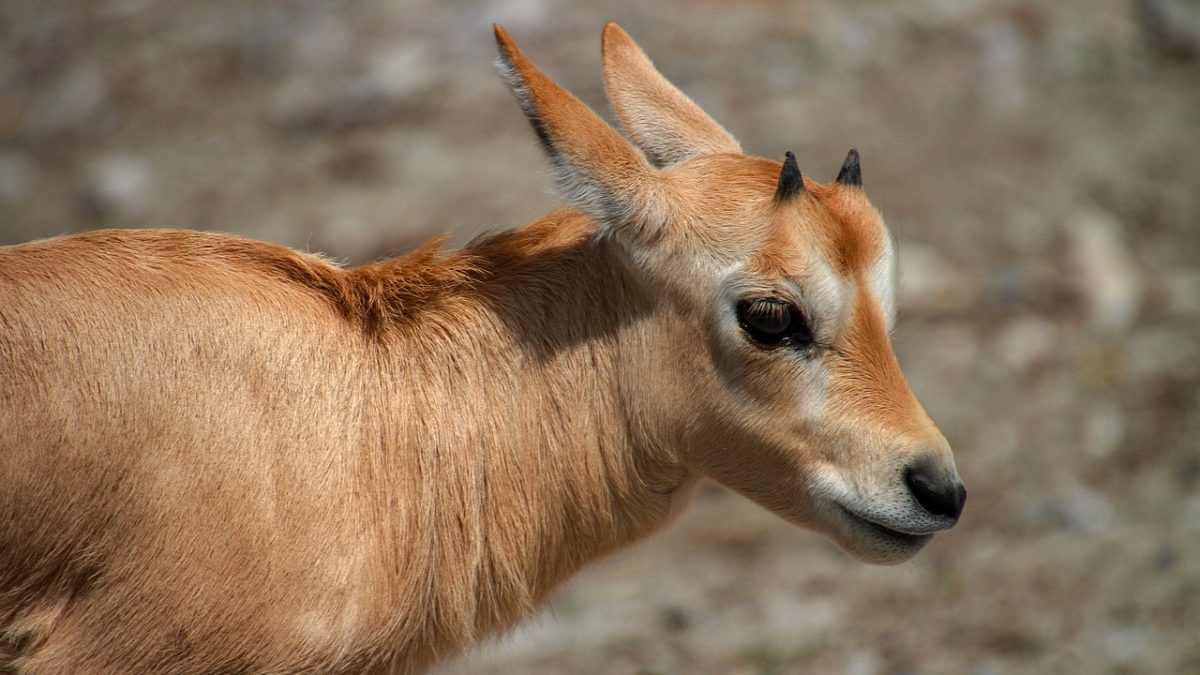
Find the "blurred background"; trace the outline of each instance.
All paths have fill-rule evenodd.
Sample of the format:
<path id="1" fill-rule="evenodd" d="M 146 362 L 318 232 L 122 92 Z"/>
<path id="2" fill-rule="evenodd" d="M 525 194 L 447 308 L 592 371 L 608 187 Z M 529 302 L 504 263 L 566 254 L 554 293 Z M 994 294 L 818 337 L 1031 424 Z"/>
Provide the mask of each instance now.
<path id="1" fill-rule="evenodd" d="M 0 245 L 101 226 L 223 229 L 359 262 L 407 250 L 434 234 L 450 231 L 460 243 L 483 230 L 526 224 L 551 207 L 545 162 L 516 105 L 493 70 L 492 21 L 502 21 L 536 62 L 596 108 L 603 111 L 598 35 L 605 20 L 619 20 L 673 80 L 739 137 L 748 153 L 778 158 L 793 149 L 807 175 L 828 182 L 850 146 L 862 150 L 866 187 L 898 236 L 902 279 L 896 349 L 918 395 L 953 445 L 970 497 L 962 523 L 905 566 L 878 569 L 850 561 L 830 544 L 712 485 L 704 488 L 680 521 L 655 539 L 591 568 L 564 588 L 547 609 L 514 633 L 441 670 L 446 673 L 1200 673 L 1200 109 L 1200 3 L 1195 0 L 911 0 L 882 3 L 788 0 L 617 3 L 550 0 L 459 1 L 11 0 L 0 5 Z"/>

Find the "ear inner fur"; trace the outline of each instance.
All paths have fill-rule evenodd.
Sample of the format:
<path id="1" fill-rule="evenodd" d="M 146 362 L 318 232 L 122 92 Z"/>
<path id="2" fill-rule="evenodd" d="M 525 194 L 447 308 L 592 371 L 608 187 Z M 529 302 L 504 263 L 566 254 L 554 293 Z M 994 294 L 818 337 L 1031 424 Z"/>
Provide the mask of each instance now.
<path id="1" fill-rule="evenodd" d="M 741 153 L 740 146 L 733 136 L 702 110 L 699 106 L 662 76 L 644 52 L 621 27 L 610 22 L 604 29 L 602 39 L 602 58 L 606 93 L 623 129 L 655 166 L 664 167 L 702 154 Z"/>

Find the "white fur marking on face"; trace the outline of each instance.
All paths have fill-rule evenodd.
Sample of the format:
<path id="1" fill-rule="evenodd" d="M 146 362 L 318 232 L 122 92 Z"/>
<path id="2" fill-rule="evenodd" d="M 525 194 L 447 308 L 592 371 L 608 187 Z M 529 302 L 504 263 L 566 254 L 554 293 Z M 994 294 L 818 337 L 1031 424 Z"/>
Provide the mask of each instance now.
<path id="1" fill-rule="evenodd" d="M 804 286 L 798 288 L 807 305 L 806 310 L 812 313 L 816 322 L 817 338 L 822 341 L 831 341 L 843 330 L 849 317 L 854 299 L 854 286 L 851 280 L 841 277 L 825 259 L 813 259 L 812 271 L 804 280 Z"/>
<path id="2" fill-rule="evenodd" d="M 843 473 L 835 467 L 828 464 L 823 463 L 816 466 L 812 472 L 813 493 L 828 501 L 836 503 L 842 503 L 859 499 L 859 494 L 856 488 L 845 480 Z"/>
<path id="3" fill-rule="evenodd" d="M 868 278 L 868 284 L 873 294 L 877 298 L 884 313 L 886 325 L 889 329 L 893 326 L 896 312 L 895 297 L 896 259 L 892 237 L 889 232 L 884 238 L 883 250 L 871 269 Z"/>

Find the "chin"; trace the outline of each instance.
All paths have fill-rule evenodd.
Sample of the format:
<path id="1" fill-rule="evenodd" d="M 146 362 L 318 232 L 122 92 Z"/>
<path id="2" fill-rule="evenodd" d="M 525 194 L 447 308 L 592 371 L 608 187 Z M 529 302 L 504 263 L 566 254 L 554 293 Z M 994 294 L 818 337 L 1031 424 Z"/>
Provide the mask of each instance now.
<path id="1" fill-rule="evenodd" d="M 844 541 L 838 539 L 839 546 L 850 556 L 861 562 L 878 565 L 896 565 L 910 560 L 933 539 L 933 535 L 909 535 L 898 533 L 899 537 L 894 538 Z"/>

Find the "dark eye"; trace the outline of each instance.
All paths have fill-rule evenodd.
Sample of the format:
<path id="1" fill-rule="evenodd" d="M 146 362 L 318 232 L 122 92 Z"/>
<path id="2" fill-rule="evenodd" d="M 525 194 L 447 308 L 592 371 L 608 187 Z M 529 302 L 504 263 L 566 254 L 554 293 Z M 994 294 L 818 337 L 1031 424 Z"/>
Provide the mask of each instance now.
<path id="1" fill-rule="evenodd" d="M 811 332 L 801 313 L 793 304 L 776 299 L 760 298 L 760 299 L 740 301 L 737 306 L 737 315 L 740 327 L 756 342 L 767 347 L 784 346 L 807 347 L 813 343 Z"/>

